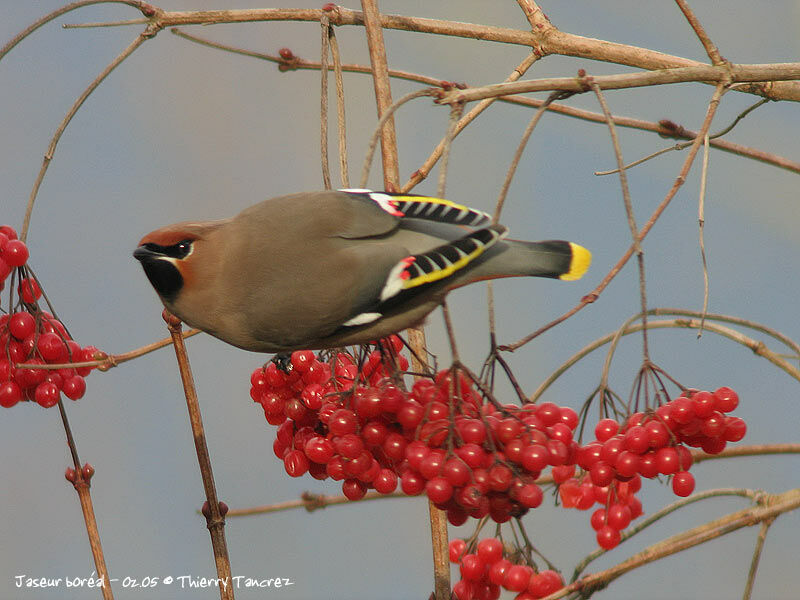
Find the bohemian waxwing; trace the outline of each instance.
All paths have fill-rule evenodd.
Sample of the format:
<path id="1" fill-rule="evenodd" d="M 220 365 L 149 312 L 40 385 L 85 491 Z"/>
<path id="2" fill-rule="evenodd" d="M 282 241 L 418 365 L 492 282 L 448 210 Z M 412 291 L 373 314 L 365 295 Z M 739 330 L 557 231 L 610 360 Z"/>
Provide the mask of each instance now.
<path id="1" fill-rule="evenodd" d="M 573 280 L 581 277 L 590 264 L 591 253 L 577 244 L 563 241 L 528 242 L 505 240 L 507 228 L 491 224 L 490 215 L 443 199 L 360 190 L 343 190 L 294 194 L 263 201 L 226 220 L 207 222 L 187 222 L 161 228 L 143 237 L 134 254 L 167 309 L 188 324 L 242 349 L 264 352 L 283 352 L 298 349 L 317 349 L 369 342 L 415 325 L 440 304 L 450 290 L 480 280 L 514 276 L 535 276 Z"/>

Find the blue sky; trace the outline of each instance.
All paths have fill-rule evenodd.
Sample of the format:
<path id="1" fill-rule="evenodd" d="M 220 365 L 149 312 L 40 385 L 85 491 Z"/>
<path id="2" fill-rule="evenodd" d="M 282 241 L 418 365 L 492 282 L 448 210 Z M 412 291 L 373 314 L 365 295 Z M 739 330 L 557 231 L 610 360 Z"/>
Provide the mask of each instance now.
<path id="1" fill-rule="evenodd" d="M 311 71 L 281 73 L 271 64 L 200 47 L 163 31 L 119 67 L 86 102 L 65 133 L 40 191 L 29 235 L 32 265 L 76 339 L 116 354 L 166 336 L 159 302 L 130 253 L 143 233 L 177 220 L 223 218 L 267 197 L 323 187 L 319 165 L 319 75 Z M 205 523 L 195 512 L 204 498 L 173 353 L 166 349 L 88 379 L 87 397 L 67 407 L 82 459 L 96 466 L 92 496 L 112 577 L 215 576 Z M 426 598 L 432 586 L 427 505 L 415 498 L 228 520 L 226 531 L 234 573 L 254 578 L 287 577 L 296 583 L 280 590 L 240 589 L 236 598 Z M 562 313 L 596 285 L 629 245 L 618 178 L 593 176 L 615 163 L 606 127 L 547 114 L 536 130 L 509 192 L 503 220 L 516 238 L 569 238 L 593 250 L 595 264 L 581 283 L 510 279 L 496 284 L 499 339 L 509 343 Z M 798 251 L 797 175 L 712 150 L 709 165 L 705 237 L 710 273 L 710 310 L 754 320 L 800 339 L 796 310 L 800 286 L 792 270 Z M 4 411 L 0 420 L 0 502 L 6 516 L 0 520 L 0 598 L 63 598 L 65 590 L 33 591 L 14 588 L 14 575 L 44 577 L 89 576 L 93 567 L 75 493 L 62 477 L 69 456 L 57 412 L 27 405 Z M 92 79 L 139 32 L 138 26 L 64 31 L 59 24 L 136 17 L 130 8 L 104 5 L 81 9 L 38 31 L 0 62 L 0 221 L 17 227 L 49 139 L 70 105 Z M 296 499 L 303 490 L 338 494 L 337 484 L 289 478 L 271 450 L 274 433 L 248 395 L 250 372 L 266 358 L 238 350 L 204 335 L 188 342 L 220 496 L 233 508 Z M 798 383 L 742 347 L 708 334 L 663 329 L 650 335 L 653 361 L 688 386 L 710 389 L 729 384 L 743 398 L 737 413 L 749 422 L 746 444 L 797 441 Z M 632 572 L 596 598 L 725 598 L 741 595 L 757 531 L 749 529 Z M 704 60 L 703 50 L 673 3 L 543 3 L 552 22 L 565 31 Z M 699 163 L 644 244 L 650 305 L 701 309 L 703 295 L 697 232 Z M 530 111 L 498 103 L 457 138 L 451 157 L 446 195 L 456 201 L 491 211 Z M 800 10 L 795 2 L 735 2 L 694 2 L 694 9 L 725 57 L 740 63 L 797 61 Z M 390 66 L 472 85 L 500 82 L 526 56 L 523 48 L 389 30 L 385 35 Z M 530 392 L 568 356 L 638 312 L 637 271 L 631 262 L 595 304 L 509 357 L 523 387 Z M 612 113 L 656 121 L 665 118 L 697 130 L 713 89 L 700 83 L 607 93 Z M 746 486 L 776 493 L 797 486 L 799 459 L 788 456 L 703 463 L 693 469 L 699 489 Z M 536 545 L 567 573 L 595 545 L 586 514 L 543 506 L 524 519 Z M 195 27 L 193 33 L 270 54 L 286 46 L 305 59 L 319 57 L 319 28 L 306 22 Z M 790 598 L 800 521 L 796 513 L 779 518 L 766 543 L 753 598 Z M 397 113 L 401 173 L 404 179 L 419 166 L 446 130 L 447 111 L 422 98 Z M 769 103 L 738 125 L 728 139 L 797 159 L 798 111 L 792 103 Z M 527 28 L 516 3 L 382 1 L 385 12 Z M 478 370 L 487 350 L 486 289 L 479 284 L 452 294 L 451 305 L 462 358 Z M 718 499 L 676 514 L 594 563 L 595 570 L 614 564 L 650 543 L 745 506 L 740 500 Z M 356 74 L 345 76 L 351 177 L 356 178 L 376 118 L 370 78 Z M 640 225 L 667 192 L 685 155 L 672 152 L 629 172 L 633 202 Z M 570 371 L 547 392 L 545 399 L 578 408 L 598 383 L 605 353 L 596 353 Z M 0 2 L 0 39 L 4 42 L 60 1 Z M 534 65 L 528 78 L 628 72 L 627 68 L 553 56 Z M 640 337 L 629 336 L 613 362 L 610 385 L 626 398 L 641 357 Z M 651 134 L 626 130 L 620 132 L 623 155 L 630 161 L 671 143 Z M 368 63 L 362 29 L 337 29 L 344 61 Z M 135 590 L 116 586 L 117 598 L 215 598 L 217 591 Z M 756 99 L 731 92 L 725 96 L 712 130 L 720 129 Z M 432 314 L 427 331 L 430 349 L 446 364 L 448 352 L 440 314 Z M 167 0 L 159 6 L 171 10 L 251 7 L 253 3 Z M 671 490 L 649 481 L 642 496 L 648 514 L 672 500 Z M 568 104 L 598 111 L 593 96 L 571 98 Z M 395 98 L 419 86 L 399 80 L 392 85 Z M 435 193 L 436 172 L 415 191 Z M 97 590 L 73 590 L 71 598 L 97 597 Z M 451 528 L 451 536 L 470 535 L 467 527 Z M 382 181 L 374 168 L 371 186 Z"/>

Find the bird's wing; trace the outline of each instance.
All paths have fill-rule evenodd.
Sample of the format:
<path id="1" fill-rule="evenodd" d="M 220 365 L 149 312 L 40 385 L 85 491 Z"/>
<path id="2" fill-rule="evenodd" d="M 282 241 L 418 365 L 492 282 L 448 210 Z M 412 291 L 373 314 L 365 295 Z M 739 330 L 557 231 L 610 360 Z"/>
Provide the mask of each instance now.
<path id="1" fill-rule="evenodd" d="M 445 288 L 448 280 L 459 274 L 507 234 L 507 229 L 499 225 L 494 225 L 473 231 L 461 237 L 421 253 L 405 256 L 389 270 L 378 295 L 372 298 L 351 318 L 344 323 L 342 327 L 352 327 L 364 325 L 377 320 L 396 307 L 431 291 L 437 286 Z"/>
<path id="2" fill-rule="evenodd" d="M 346 194 L 354 200 L 376 205 L 386 213 L 398 219 L 411 218 L 441 223 L 471 227 L 481 227 L 486 225 L 491 221 L 491 217 L 487 213 L 458 204 L 448 200 L 418 195 L 402 194 L 356 189 L 346 189 L 338 191 Z M 360 226 L 358 217 L 362 216 L 374 215 L 374 210 L 367 210 L 364 204 L 365 210 L 355 212 L 356 220 L 341 237 L 357 238 L 369 236 L 369 228 Z"/>

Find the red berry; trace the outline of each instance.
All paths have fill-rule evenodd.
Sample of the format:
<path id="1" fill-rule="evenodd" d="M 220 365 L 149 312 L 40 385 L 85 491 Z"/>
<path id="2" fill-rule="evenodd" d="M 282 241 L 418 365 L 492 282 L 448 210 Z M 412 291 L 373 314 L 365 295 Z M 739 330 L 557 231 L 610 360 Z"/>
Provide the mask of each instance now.
<path id="1" fill-rule="evenodd" d="M 43 407 L 48 408 L 54 406 L 58 401 L 60 396 L 60 392 L 58 388 L 54 383 L 44 382 L 36 386 L 34 396 L 35 401 Z"/>
<path id="2" fill-rule="evenodd" d="M 302 374 L 308 370 L 315 359 L 313 351 L 307 350 L 298 351 L 292 352 L 290 359 L 293 369 Z"/>
<path id="3" fill-rule="evenodd" d="M 453 487 L 444 477 L 436 477 L 429 480 L 425 485 L 426 493 L 431 501 L 437 504 L 443 504 L 451 498 L 453 494 Z"/>
<path id="4" fill-rule="evenodd" d="M 538 444 L 532 444 L 524 449 L 522 453 L 522 464 L 524 468 L 530 472 L 538 472 L 544 469 L 549 463 L 550 454 L 548 450 L 545 446 Z"/>
<path id="5" fill-rule="evenodd" d="M 624 477 L 631 477 L 639 471 L 640 463 L 640 456 L 624 449 L 618 456 L 614 466 L 618 475 Z"/>
<path id="6" fill-rule="evenodd" d="M 619 428 L 619 424 L 615 419 L 606 418 L 599 421 L 595 428 L 595 434 L 597 441 L 604 442 L 617 434 Z"/>
<path id="7" fill-rule="evenodd" d="M 472 471 L 466 463 L 462 459 L 454 457 L 446 461 L 442 473 L 445 478 L 455 487 L 463 486 L 471 480 Z"/>
<path id="8" fill-rule="evenodd" d="M 694 491 L 695 485 L 695 480 L 692 474 L 687 471 L 680 471 L 674 475 L 672 482 L 672 488 L 674 493 L 678 496 L 685 497 L 690 495 Z"/>
<path id="9" fill-rule="evenodd" d="M 451 596 L 453 600 L 474 600 L 472 582 L 465 580 L 460 580 L 453 586 Z M 323 11 L 327 5 L 323 5 Z"/>
<path id="10" fill-rule="evenodd" d="M 590 524 L 593 529 L 597 531 L 607 524 L 606 522 L 607 516 L 606 510 L 602 508 L 597 508 L 592 514 L 590 518 Z"/>
<path id="11" fill-rule="evenodd" d="M 745 436 L 747 427 L 745 421 L 738 417 L 726 417 L 725 424 L 725 428 L 723 436 L 725 441 L 734 442 L 740 441 Z"/>
<path id="12" fill-rule="evenodd" d="M 513 565 L 508 559 L 501 559 L 490 566 L 488 573 L 488 577 L 490 582 L 496 585 L 502 585 L 506 574 Z"/>
<path id="13" fill-rule="evenodd" d="M 484 561 L 476 554 L 465 554 L 461 560 L 460 569 L 461 575 L 463 579 L 473 581 L 479 581 L 484 575 L 487 569 Z"/>
<path id="14" fill-rule="evenodd" d="M 322 385 L 317 383 L 312 383 L 305 386 L 302 391 L 300 397 L 304 405 L 311 410 L 319 410 L 323 403 L 323 399 L 325 391 Z"/>
<path id="15" fill-rule="evenodd" d="M 668 444 L 670 439 L 669 430 L 660 422 L 656 420 L 651 420 L 646 423 L 645 428 L 648 438 L 649 446 L 654 449 L 662 448 Z"/>
<path id="16" fill-rule="evenodd" d="M 650 439 L 645 428 L 640 425 L 635 425 L 629 429 L 625 433 L 624 443 L 625 449 L 636 454 L 644 454 L 650 446 Z"/>
<path id="17" fill-rule="evenodd" d="M 542 504 L 543 497 L 543 493 L 540 487 L 534 483 L 526 483 L 517 491 L 516 500 L 526 508 L 535 508 Z"/>
<path id="18" fill-rule="evenodd" d="M 416 428 L 422 420 L 424 416 L 424 409 L 421 404 L 413 400 L 409 399 L 409 400 L 404 401 L 397 413 L 397 422 L 406 430 L 412 430 Z"/>
<path id="19" fill-rule="evenodd" d="M 342 489 L 343 493 L 349 500 L 353 501 L 360 500 L 366 494 L 367 488 L 365 483 L 356 479 L 350 478 L 352 479 L 346 479 L 342 484 Z"/>
<path id="20" fill-rule="evenodd" d="M 354 433 L 356 430 L 358 421 L 354 412 L 350 410 L 341 408 L 335 411 L 328 422 L 329 430 L 335 435 L 344 435 L 350 433 Z"/>
<path id="21" fill-rule="evenodd" d="M 563 581 L 560 574 L 552 570 L 544 570 L 532 576 L 527 590 L 536 598 L 543 598 L 557 591 L 563 587 Z"/>
<path id="22" fill-rule="evenodd" d="M 708 438 L 702 442 L 701 446 L 704 452 L 711 454 L 718 454 L 722 452 L 726 446 L 726 440 L 723 438 Z"/>
<path id="23" fill-rule="evenodd" d="M 710 416 L 703 420 L 699 431 L 708 438 L 718 438 L 723 436 L 726 426 L 726 417 L 720 412 L 714 411 Z"/>
<path id="24" fill-rule="evenodd" d="M 299 450 L 290 450 L 284 458 L 284 466 L 287 473 L 292 477 L 300 477 L 308 471 L 309 463 L 305 454 Z"/>
<path id="25" fill-rule="evenodd" d="M 23 394 L 21 389 L 17 383 L 10 381 L 0 384 L 0 406 L 7 408 L 10 408 L 22 400 Z"/>
<path id="26" fill-rule="evenodd" d="M 10 226 L 6 225 L 0 225 L 0 233 L 6 236 L 8 240 L 18 239 L 18 236 L 16 230 Z"/>
<path id="27" fill-rule="evenodd" d="M 561 422 L 568 426 L 571 430 L 575 430 L 579 422 L 579 418 L 576 412 L 572 409 L 568 407 L 560 407 L 560 422 Z"/>
<path id="28" fill-rule="evenodd" d="M 480 541 L 477 546 L 477 555 L 487 564 L 492 564 L 503 558 L 503 544 L 498 538 L 485 538 Z"/>
<path id="29" fill-rule="evenodd" d="M 506 466 L 502 464 L 496 464 L 489 469 L 489 488 L 495 491 L 504 491 L 508 489 L 513 478 L 513 472 Z"/>
<path id="30" fill-rule="evenodd" d="M 576 470 L 575 465 L 560 465 L 562 466 L 552 467 L 551 473 L 554 483 L 558 484 L 562 483 L 567 480 L 574 476 Z"/>
<path id="31" fill-rule="evenodd" d="M 524 565 L 512 565 L 505 574 L 504 580 L 502 586 L 511 591 L 516 592 L 520 592 L 527 589 L 533 574 L 531 567 Z"/>
<path id="32" fill-rule="evenodd" d="M 18 340 L 22 340 L 35 332 L 36 325 L 34 316 L 27 312 L 18 312 L 11 315 L 11 316 L 8 322 L 8 328 L 10 333 Z"/>
<path id="33" fill-rule="evenodd" d="M 410 496 L 420 495 L 426 488 L 426 483 L 424 478 L 418 473 L 412 470 L 408 470 L 401 475 L 401 488 L 404 493 Z"/>
<path id="34" fill-rule="evenodd" d="M 614 478 L 615 474 L 614 468 L 606 462 L 600 461 L 593 466 L 590 472 L 591 482 L 598 487 L 603 487 L 609 485 Z"/>
<path id="35" fill-rule="evenodd" d="M 560 420 L 561 416 L 560 408 L 554 403 L 546 402 L 539 405 L 536 415 L 542 422 L 545 426 L 549 426 L 553 425 Z"/>
<path id="36" fill-rule="evenodd" d="M 37 350 L 44 360 L 51 362 L 58 362 L 67 359 L 67 346 L 57 333 L 45 333 L 39 336 L 37 344 Z"/>
<path id="37" fill-rule="evenodd" d="M 337 453 L 344 458 L 350 459 L 354 459 L 361 455 L 365 448 L 361 437 L 353 433 L 349 433 L 334 439 L 334 447 Z"/>
<path id="38" fill-rule="evenodd" d="M 652 478 L 658 475 L 659 471 L 658 465 L 655 458 L 655 452 L 651 451 L 640 456 L 638 471 L 641 476 L 647 478 Z"/>
<path id="39" fill-rule="evenodd" d="M 25 264 L 29 256 L 29 252 L 25 243 L 20 240 L 12 239 L 3 247 L 2 254 L 3 259 L 10 267 L 20 267 Z"/>
<path id="40" fill-rule="evenodd" d="M 304 451 L 308 458 L 315 463 L 322 464 L 328 463 L 334 455 L 334 447 L 330 440 L 320 436 L 311 437 L 305 444 Z"/>
<path id="41" fill-rule="evenodd" d="M 715 408 L 721 412 L 725 413 L 732 412 L 739 405 L 739 399 L 737 393 L 729 387 L 721 387 L 714 391 L 715 403 Z"/>
<path id="42" fill-rule="evenodd" d="M 706 418 L 714 412 L 716 403 L 716 399 L 714 395 L 707 391 L 699 391 L 693 395 L 691 399 L 694 406 L 694 411 L 697 417 Z"/>
<path id="43" fill-rule="evenodd" d="M 684 397 L 680 397 L 670 402 L 671 408 L 671 416 L 678 424 L 687 424 L 696 416 L 695 413 L 694 403 L 689 399 Z"/>
<path id="44" fill-rule="evenodd" d="M 458 538 L 449 541 L 449 559 L 451 563 L 459 563 L 462 557 L 466 551 L 466 544 L 465 540 Z"/>
<path id="45" fill-rule="evenodd" d="M 610 506 L 607 512 L 607 524 L 612 527 L 618 530 L 623 530 L 629 525 L 632 519 L 631 511 L 627 504 L 615 503 Z"/>
<path id="46" fill-rule="evenodd" d="M 619 531 L 608 525 L 607 525 L 598 530 L 596 537 L 599 546 L 606 550 L 612 549 L 620 543 L 621 537 Z"/>
<path id="47" fill-rule="evenodd" d="M 393 470 L 386 468 L 380 470 L 376 476 L 372 481 L 373 486 L 375 490 L 382 494 L 388 494 L 393 492 L 396 490 L 398 483 L 398 479 L 397 475 Z"/>
<path id="48" fill-rule="evenodd" d="M 678 472 L 679 468 L 679 456 L 677 451 L 672 447 L 665 447 L 656 451 L 655 460 L 659 473 L 669 475 Z"/>
<path id="49" fill-rule="evenodd" d="M 78 375 L 75 375 L 63 381 L 61 389 L 66 397 L 72 400 L 78 400 L 84 396 L 86 389 L 86 384 L 84 378 Z"/>

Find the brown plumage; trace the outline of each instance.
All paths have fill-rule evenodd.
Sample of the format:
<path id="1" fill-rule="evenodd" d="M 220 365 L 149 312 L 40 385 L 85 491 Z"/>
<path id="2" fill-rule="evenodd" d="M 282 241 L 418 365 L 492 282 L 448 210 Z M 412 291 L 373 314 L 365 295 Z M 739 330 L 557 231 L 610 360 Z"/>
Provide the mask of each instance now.
<path id="1" fill-rule="evenodd" d="M 449 290 L 478 280 L 527 275 L 577 280 L 589 266 L 590 253 L 576 244 L 561 241 L 521 242 L 504 240 L 506 228 L 489 224 L 488 215 L 441 199 L 355 190 L 306 193 L 275 198 L 252 206 L 231 219 L 201 223 L 196 222 L 173 224 L 146 235 L 134 253 L 166 307 L 183 321 L 236 346 L 253 351 L 274 352 L 362 343 L 394 333 L 417 323 L 440 304 Z"/>

